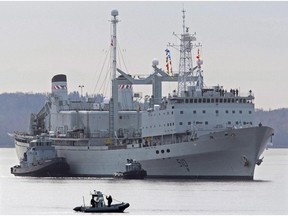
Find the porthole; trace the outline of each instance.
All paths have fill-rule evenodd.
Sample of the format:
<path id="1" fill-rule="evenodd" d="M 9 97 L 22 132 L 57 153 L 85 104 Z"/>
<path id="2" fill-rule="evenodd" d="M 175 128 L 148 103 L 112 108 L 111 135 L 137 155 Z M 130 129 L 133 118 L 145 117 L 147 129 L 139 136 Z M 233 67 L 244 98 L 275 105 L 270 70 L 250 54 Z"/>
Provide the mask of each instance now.
<path id="1" fill-rule="evenodd" d="M 166 153 L 170 153 L 170 149 L 165 150 L 168 152 Z"/>
<path id="2" fill-rule="evenodd" d="M 166 151 L 162 150 L 161 149 L 161 153 L 164 153 Z"/>
<path id="3" fill-rule="evenodd" d="M 156 150 L 156 154 L 159 154 L 159 150 Z"/>

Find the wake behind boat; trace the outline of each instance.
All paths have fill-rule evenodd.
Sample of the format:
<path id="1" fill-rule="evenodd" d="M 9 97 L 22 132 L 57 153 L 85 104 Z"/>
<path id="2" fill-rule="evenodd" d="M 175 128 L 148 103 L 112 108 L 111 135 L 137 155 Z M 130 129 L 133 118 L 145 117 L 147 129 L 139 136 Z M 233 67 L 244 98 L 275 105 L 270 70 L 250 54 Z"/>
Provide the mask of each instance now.
<path id="1" fill-rule="evenodd" d="M 130 203 L 124 203 L 124 202 L 116 204 L 111 204 L 113 200 L 111 196 L 106 196 L 107 201 L 108 203 L 106 204 L 105 202 L 103 193 L 99 191 L 94 190 L 94 193 L 90 195 L 92 195 L 92 197 L 90 203 L 91 204 L 90 206 L 86 206 L 84 201 L 84 204 L 85 205 L 76 207 L 72 210 L 88 213 L 111 213 L 122 212 L 131 205 L 128 204 Z"/>
<path id="2" fill-rule="evenodd" d="M 179 71 L 172 70 L 172 51 L 166 48 L 166 70 L 158 69 L 159 61 L 153 59 L 152 66 L 153 72 L 146 76 L 128 74 L 117 67 L 117 35 L 118 11 L 114 9 L 111 13 L 112 35 L 109 39 L 111 50 L 111 82 L 112 94 L 111 98 L 99 101 L 94 97 L 76 101 L 69 98 L 67 86 L 67 78 L 65 74 L 55 75 L 52 79 L 52 91 L 42 109 L 36 114 L 32 114 L 30 125 L 31 130 L 29 135 L 15 134 L 15 145 L 18 157 L 21 160 L 29 145 L 29 139 L 45 131 L 49 131 L 49 137 L 56 149 L 58 155 L 65 158 L 70 167 L 71 174 L 77 176 L 111 176 L 121 170 L 129 157 L 137 160 L 147 172 L 147 177 L 174 178 L 222 178 L 253 179 L 256 164 L 260 164 L 261 156 L 273 134 L 273 129 L 255 122 L 254 118 L 255 108 L 253 91 L 245 91 L 239 88 L 226 89 L 219 85 L 209 87 L 204 85 L 203 62 L 195 34 L 191 34 L 185 23 L 185 13 L 183 9 L 183 32 L 179 35 L 180 45 Z M 133 93 L 133 85 L 152 85 L 152 95 L 143 97 Z M 167 96 L 162 97 L 162 82 L 178 82 L 178 87 Z"/>

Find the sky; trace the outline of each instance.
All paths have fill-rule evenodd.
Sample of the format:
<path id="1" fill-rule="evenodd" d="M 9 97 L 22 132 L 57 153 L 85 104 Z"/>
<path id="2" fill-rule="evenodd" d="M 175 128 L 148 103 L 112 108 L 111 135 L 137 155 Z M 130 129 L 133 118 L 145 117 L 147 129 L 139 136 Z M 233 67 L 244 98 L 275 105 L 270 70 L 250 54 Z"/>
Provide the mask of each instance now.
<path id="1" fill-rule="evenodd" d="M 228 90 L 238 88 L 244 96 L 251 89 L 255 97 L 255 107 L 267 110 L 288 107 L 287 85 L 288 77 L 288 2 L 282 1 L 278 2 L 270 1 L 258 2 L 240 1 L 230 2 L 202 1 L 198 2 L 190 1 L 131 2 L 111 1 L 106 2 L 98 1 L 77 2 L 37 1 L 28 2 L 22 1 L 14 2 L 10 1 L 4 2 L 0 1 L 0 93 L 11 92 L 26 92 L 41 93 L 50 92 L 52 77 L 57 74 L 66 74 L 68 82 L 68 92 L 80 91 L 79 85 L 83 85 L 83 93 L 93 94 L 98 93 L 110 94 L 109 77 L 110 73 L 108 63 L 110 46 L 111 10 L 115 9 L 119 11 L 117 31 L 119 46 L 119 57 L 125 60 L 117 67 L 132 75 L 148 75 L 153 72 L 151 65 L 154 58 L 159 59 L 159 66 L 165 70 L 165 51 L 168 43 L 179 43 L 173 33 L 182 33 L 182 11 L 184 6 L 186 13 L 186 25 L 191 33 L 196 32 L 197 42 L 202 43 L 201 56 L 203 60 L 204 82 L 206 86 L 213 86 L 218 84 Z M 173 70 L 178 71 L 179 51 L 170 46 Z M 177 84 L 165 83 L 163 91 L 163 96 L 177 88 Z M 151 94 L 152 87 L 142 86 L 135 86 L 133 91 Z"/>

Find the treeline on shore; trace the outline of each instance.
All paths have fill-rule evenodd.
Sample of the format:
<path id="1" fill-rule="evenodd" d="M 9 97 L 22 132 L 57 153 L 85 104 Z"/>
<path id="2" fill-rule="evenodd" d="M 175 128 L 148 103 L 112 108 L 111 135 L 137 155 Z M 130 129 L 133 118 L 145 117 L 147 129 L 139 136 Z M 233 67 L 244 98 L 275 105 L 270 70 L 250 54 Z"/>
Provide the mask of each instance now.
<path id="1" fill-rule="evenodd" d="M 8 133 L 12 133 L 16 131 L 24 131 L 28 132 L 29 128 L 30 114 L 33 113 L 37 113 L 42 107 L 46 101 L 47 95 L 43 93 L 4 93 L 0 95 L 0 147 L 14 147 L 13 139 L 9 137 Z M 272 127 L 275 130 L 273 140 L 272 140 L 274 147 L 283 148 L 288 146 L 288 108 L 283 108 L 279 109 L 271 110 L 268 111 L 260 109 L 256 109 L 255 118 L 256 123 L 261 123 L 263 125 Z M 79 98 L 79 92 L 73 92 L 69 94 L 69 98 Z"/>

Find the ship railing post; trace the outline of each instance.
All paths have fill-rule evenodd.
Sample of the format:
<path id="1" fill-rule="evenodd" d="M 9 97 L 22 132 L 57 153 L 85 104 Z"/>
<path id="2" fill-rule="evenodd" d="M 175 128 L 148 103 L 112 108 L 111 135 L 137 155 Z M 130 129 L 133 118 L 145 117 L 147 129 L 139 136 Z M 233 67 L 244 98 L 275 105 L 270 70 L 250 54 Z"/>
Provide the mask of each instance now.
<path id="1" fill-rule="evenodd" d="M 83 200 L 83 204 L 85 208 L 85 201 L 84 196 L 82 196 Z"/>

